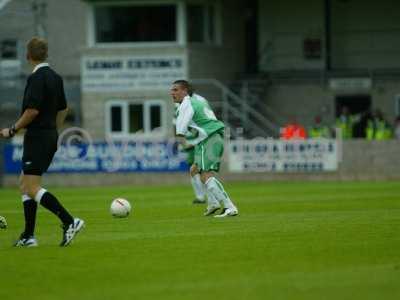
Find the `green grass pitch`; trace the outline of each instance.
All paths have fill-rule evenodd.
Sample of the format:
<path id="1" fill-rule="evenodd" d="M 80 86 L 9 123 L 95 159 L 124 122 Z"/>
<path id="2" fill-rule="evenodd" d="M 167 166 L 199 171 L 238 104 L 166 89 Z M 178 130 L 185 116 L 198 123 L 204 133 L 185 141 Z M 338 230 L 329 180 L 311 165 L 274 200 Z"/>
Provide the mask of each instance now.
<path id="1" fill-rule="evenodd" d="M 191 205 L 192 195 L 190 186 L 111 187 L 50 189 L 72 213 L 86 220 L 86 226 L 70 247 L 60 249 L 61 233 L 57 219 L 43 208 L 39 209 L 36 234 L 40 247 L 28 249 L 12 248 L 11 243 L 19 234 L 23 225 L 22 205 L 16 190 L 0 189 L 0 214 L 8 217 L 9 229 L 0 231 L 0 299 L 8 300 L 15 299 L 86 299 L 272 299 L 400 299 L 400 182 L 374 183 L 277 183 L 226 183 L 227 191 L 238 205 L 240 217 L 218 219 L 202 216 L 204 205 Z M 109 214 L 109 205 L 113 197 L 126 197 L 133 205 L 133 213 L 128 219 L 114 219 Z"/>

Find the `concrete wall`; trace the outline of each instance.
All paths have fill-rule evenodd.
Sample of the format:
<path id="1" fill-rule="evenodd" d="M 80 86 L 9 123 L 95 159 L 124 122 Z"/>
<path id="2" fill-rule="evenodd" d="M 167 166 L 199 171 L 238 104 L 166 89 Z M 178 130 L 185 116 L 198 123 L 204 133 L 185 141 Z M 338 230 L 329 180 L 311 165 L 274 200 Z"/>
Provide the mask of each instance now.
<path id="1" fill-rule="evenodd" d="M 393 122 L 395 118 L 395 97 L 400 94 L 400 80 L 385 80 L 373 81 L 372 89 L 364 90 L 357 90 L 347 91 L 345 90 L 331 91 L 326 82 L 321 78 L 320 80 L 295 82 L 296 81 L 289 81 L 273 82 L 268 88 L 266 93 L 265 104 L 279 114 L 288 119 L 292 116 L 296 116 L 299 122 L 307 126 L 312 126 L 315 115 L 321 115 L 324 121 L 327 125 L 334 124 L 335 116 L 335 97 L 338 95 L 370 95 L 372 100 L 372 109 L 379 108 L 384 114 L 389 122 Z"/>
<path id="2" fill-rule="evenodd" d="M 321 115 L 325 124 L 333 124 L 335 117 L 334 97 L 333 93 L 326 88 L 323 82 L 304 82 L 300 83 L 290 82 L 276 82 L 269 86 L 267 90 L 265 104 L 279 115 L 289 121 L 292 117 L 296 117 L 297 121 L 307 127 L 312 125 L 315 115 L 317 114 Z"/>
<path id="3" fill-rule="evenodd" d="M 335 181 L 362 180 L 400 180 L 400 160 L 398 159 L 400 148 L 400 141 L 395 140 L 387 141 L 376 141 L 370 142 L 362 140 L 354 140 L 352 141 L 345 141 L 343 147 L 343 161 L 339 164 L 339 168 L 337 172 L 314 173 L 228 173 L 226 164 L 223 166 L 221 176 L 224 181 L 252 181 L 301 180 L 322 181 L 326 180 Z M 46 174 L 44 177 L 44 186 L 88 186 L 111 185 L 149 185 L 154 184 L 171 185 L 182 184 L 189 185 L 189 176 L 185 173 L 98 173 L 93 174 Z M 4 186 L 16 186 L 18 181 L 18 176 L 14 175 L 5 175 L 4 182 Z"/>
<path id="4" fill-rule="evenodd" d="M 400 68 L 400 20 L 399 16 L 400 6 L 400 2 L 391 0 L 372 1 L 356 0 L 346 1 L 332 0 L 332 66 L 336 68 Z"/>
<path id="5" fill-rule="evenodd" d="M 220 35 L 220 42 L 216 45 L 203 45 L 195 43 L 188 45 L 189 78 L 216 78 L 223 81 L 227 81 L 235 79 L 237 75 L 245 70 L 244 61 L 245 57 L 244 48 L 245 37 L 244 27 L 245 17 L 242 12 L 243 12 L 245 5 L 244 1 L 234 1 L 224 0 L 220 2 L 218 13 L 221 19 L 216 25 Z"/>
<path id="6" fill-rule="evenodd" d="M 80 59 L 82 50 L 86 47 L 87 33 L 87 22 L 86 18 L 88 10 L 88 6 L 85 1 L 77 0 L 53 0 L 47 1 L 48 5 L 47 14 L 47 24 L 48 38 L 50 53 L 50 61 L 58 72 L 64 76 L 80 77 Z"/>
<path id="7" fill-rule="evenodd" d="M 49 62 L 58 72 L 64 76 L 79 76 L 80 72 L 80 52 L 86 44 L 86 21 L 87 5 L 80 0 L 52 0 L 46 2 L 45 16 L 42 23 L 47 35 L 49 46 Z M 36 25 L 34 19 L 34 12 L 32 8 L 32 1 L 22 0 L 13 0 L 6 5 L 0 13 L 0 40 L 10 38 L 19 40 L 20 46 L 20 57 L 23 68 L 23 73 L 30 74 L 31 70 L 25 59 L 26 52 L 25 47 L 26 43 L 32 36 L 36 35 Z"/>
<path id="8" fill-rule="evenodd" d="M 323 41 L 325 33 L 323 11 L 324 11 L 323 0 L 292 1 L 288 0 L 274 1 L 265 1 L 259 0 L 259 34 L 260 70 L 265 71 L 296 69 L 321 69 L 324 65 L 323 59 L 308 60 L 304 59 L 303 52 L 303 40 L 306 38 L 319 38 Z"/>
<path id="9" fill-rule="evenodd" d="M 400 9 L 400 2 L 391 0 L 374 1 L 354 0 L 348 1 L 332 0 L 331 13 L 332 68 L 379 68 L 400 68 L 400 62 L 400 18 L 398 17 Z M 259 33 L 260 45 L 260 69 L 264 71 L 300 69 L 319 69 L 324 68 L 323 58 L 319 60 L 305 60 L 303 56 L 303 38 L 320 38 L 323 46 L 325 42 L 324 7 L 324 0 L 292 1 L 288 0 L 278 1 L 260 1 L 260 29 Z"/>
<path id="10" fill-rule="evenodd" d="M 44 10 L 41 22 L 45 31 L 45 36 L 48 40 L 49 48 L 49 61 L 52 67 L 64 77 L 64 85 L 69 107 L 74 114 L 74 119 L 73 124 L 79 124 L 81 112 L 80 107 L 80 54 L 86 42 L 86 27 L 85 22 L 86 8 L 86 4 L 79 0 L 71 0 L 67 1 L 59 0 L 54 0 L 50 1 L 46 1 L 47 5 Z M 4 79 L 0 79 L 0 126 L 8 126 L 15 121 L 20 111 L 26 78 L 32 71 L 26 60 L 26 45 L 27 41 L 37 34 L 38 22 L 35 22 L 35 13 L 32 6 L 33 1 L 25 0 L 12 0 L 0 12 L 0 40 L 7 39 L 16 39 L 19 44 L 19 56 L 18 58 L 21 63 L 21 74 L 16 74 L 16 78 L 11 77 Z"/>
<path id="11" fill-rule="evenodd" d="M 16 39 L 19 44 L 19 58 L 21 62 L 23 72 L 28 73 L 31 71 L 26 61 L 25 57 L 26 53 L 25 46 L 26 42 L 33 36 L 35 32 L 34 21 L 34 16 L 31 5 L 31 1 L 19 0 L 15 0 L 8 3 L 0 12 L 0 40 L 9 39 Z"/>
<path id="12" fill-rule="evenodd" d="M 396 80 L 375 81 L 374 87 L 371 93 L 372 103 L 373 108 L 380 108 L 386 117 L 388 121 L 392 123 L 395 118 L 397 117 L 395 109 L 395 100 L 396 96 L 400 95 L 400 79 Z"/>

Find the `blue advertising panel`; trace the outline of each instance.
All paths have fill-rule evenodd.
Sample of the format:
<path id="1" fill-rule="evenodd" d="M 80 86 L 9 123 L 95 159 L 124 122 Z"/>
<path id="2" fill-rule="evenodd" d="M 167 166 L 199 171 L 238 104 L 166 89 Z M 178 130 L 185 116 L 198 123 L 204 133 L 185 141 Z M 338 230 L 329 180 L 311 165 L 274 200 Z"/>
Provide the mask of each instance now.
<path id="1" fill-rule="evenodd" d="M 140 142 L 118 143 L 109 143 L 103 142 L 87 144 L 65 145 L 61 145 L 58 150 L 48 171 L 50 173 L 77 173 L 106 172 L 182 172 L 187 171 L 189 167 L 186 162 L 186 154 L 177 150 L 177 146 L 175 142 L 163 141 L 161 142 Z M 4 150 L 4 168 L 6 174 L 16 174 L 21 172 L 22 145 L 6 144 Z"/>

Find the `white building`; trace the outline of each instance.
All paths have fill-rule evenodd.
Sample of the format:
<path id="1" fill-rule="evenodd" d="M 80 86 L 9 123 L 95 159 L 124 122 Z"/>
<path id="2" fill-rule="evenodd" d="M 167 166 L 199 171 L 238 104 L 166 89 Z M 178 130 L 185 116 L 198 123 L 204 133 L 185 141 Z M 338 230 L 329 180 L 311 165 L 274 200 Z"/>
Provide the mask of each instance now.
<path id="1" fill-rule="evenodd" d="M 12 68 L 27 75 L 28 69 L 24 61 L 24 43 L 34 34 L 44 34 L 50 42 L 50 62 L 68 81 L 80 83 L 81 90 L 82 124 L 97 140 L 106 137 L 158 136 L 166 137 L 171 135 L 172 104 L 168 92 L 172 80 L 183 78 L 196 81 L 199 92 L 210 99 L 215 108 L 230 126 L 250 128 L 252 135 L 276 134 L 277 128 L 294 115 L 306 126 L 311 125 L 315 115 L 321 115 L 326 122 L 333 123 L 339 107 L 346 104 L 355 113 L 372 108 L 380 108 L 390 121 L 400 112 L 400 20 L 397 15 L 400 3 L 389 0 L 370 2 L 359 0 L 252 1 L 236 0 L 195 1 L 185 0 L 126 0 L 122 1 L 70 0 L 11 0 L 0 11 L 1 69 Z"/>

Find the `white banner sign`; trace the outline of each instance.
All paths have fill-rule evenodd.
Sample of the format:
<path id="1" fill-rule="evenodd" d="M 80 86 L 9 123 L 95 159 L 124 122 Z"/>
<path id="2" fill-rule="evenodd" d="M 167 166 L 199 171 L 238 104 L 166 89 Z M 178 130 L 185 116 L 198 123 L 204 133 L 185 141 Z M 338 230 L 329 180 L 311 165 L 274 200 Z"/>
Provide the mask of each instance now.
<path id="1" fill-rule="evenodd" d="M 309 172 L 334 171 L 338 169 L 338 146 L 336 140 L 318 139 L 288 141 L 267 139 L 261 140 L 237 140 L 231 141 L 228 149 L 229 153 L 229 171 L 234 172 Z"/>
<path id="2" fill-rule="evenodd" d="M 367 90 L 371 89 L 372 85 L 372 80 L 369 78 L 334 78 L 329 80 L 329 88 L 335 91 L 359 91 Z"/>
<path id="3" fill-rule="evenodd" d="M 187 77 L 186 66 L 186 62 L 183 56 L 130 56 L 121 57 L 118 56 L 114 57 L 83 57 L 81 63 L 82 87 L 82 91 L 87 92 L 131 91 L 157 89 L 164 90 L 168 88 L 174 80 L 185 78 Z"/>

